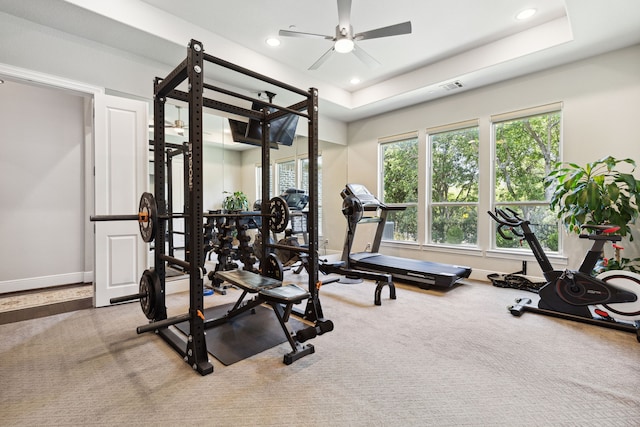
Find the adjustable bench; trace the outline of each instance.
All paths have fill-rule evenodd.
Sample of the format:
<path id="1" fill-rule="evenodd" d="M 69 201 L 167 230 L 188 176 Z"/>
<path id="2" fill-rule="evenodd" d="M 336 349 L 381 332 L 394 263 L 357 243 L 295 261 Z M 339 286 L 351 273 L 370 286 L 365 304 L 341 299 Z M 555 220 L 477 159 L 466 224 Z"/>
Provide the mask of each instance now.
<path id="1" fill-rule="evenodd" d="M 309 344 L 303 345 L 302 342 L 333 329 L 333 324 L 329 321 L 317 322 L 318 326 L 311 326 L 295 333 L 288 322 L 293 306 L 310 297 L 309 292 L 294 284 L 283 285 L 281 281 L 244 270 L 232 270 L 228 271 L 217 271 L 214 276 L 221 281 L 226 281 L 242 290 L 242 294 L 230 311 L 222 318 L 205 321 L 205 327 L 215 326 L 225 322 L 236 316 L 261 304 L 265 303 L 272 307 L 293 351 L 284 356 L 284 363 L 288 365 L 301 358 L 315 351 L 313 345 Z M 257 294 L 249 301 L 243 300 L 249 294 Z"/>

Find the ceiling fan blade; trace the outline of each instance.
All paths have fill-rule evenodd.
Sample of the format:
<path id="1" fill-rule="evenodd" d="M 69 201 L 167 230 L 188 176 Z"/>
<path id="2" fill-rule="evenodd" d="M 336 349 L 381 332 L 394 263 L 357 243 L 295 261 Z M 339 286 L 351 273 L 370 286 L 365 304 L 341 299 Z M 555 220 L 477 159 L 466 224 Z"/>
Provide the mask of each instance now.
<path id="1" fill-rule="evenodd" d="M 397 24 L 389 26 L 363 32 L 354 35 L 354 40 L 358 41 L 362 40 L 385 37 L 407 34 L 411 34 L 412 29 L 410 20 L 406 22 Z"/>
<path id="2" fill-rule="evenodd" d="M 280 30 L 279 33 L 280 36 L 294 37 L 309 38 L 319 38 L 323 39 L 332 40 L 335 38 L 333 36 L 323 35 L 318 34 L 301 32 L 285 30 Z"/>
<path id="3" fill-rule="evenodd" d="M 363 50 L 358 45 L 354 45 L 354 48 L 352 52 L 364 63 L 369 67 L 371 68 L 375 68 L 380 66 L 381 64 L 374 58 Z"/>
<path id="4" fill-rule="evenodd" d="M 315 70 L 319 68 L 334 52 L 335 50 L 333 46 L 330 49 L 322 55 L 316 62 L 309 67 L 309 70 Z"/>
<path id="5" fill-rule="evenodd" d="M 338 12 L 338 19 L 340 29 L 345 28 L 349 29 L 351 24 L 350 23 L 351 6 L 352 2 L 351 0 L 337 0 Z"/>

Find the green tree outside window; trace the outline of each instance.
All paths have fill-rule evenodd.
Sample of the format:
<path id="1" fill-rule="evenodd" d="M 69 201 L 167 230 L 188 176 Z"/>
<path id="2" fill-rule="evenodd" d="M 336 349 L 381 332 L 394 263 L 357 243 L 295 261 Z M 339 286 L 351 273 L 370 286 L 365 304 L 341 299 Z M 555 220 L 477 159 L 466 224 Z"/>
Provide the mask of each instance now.
<path id="1" fill-rule="evenodd" d="M 559 251 L 558 222 L 556 216 L 549 208 L 549 201 L 551 197 L 551 189 L 545 188 L 544 180 L 559 159 L 561 127 L 561 112 L 553 112 L 496 123 L 494 127 L 495 155 L 494 161 L 495 167 L 495 207 L 508 207 L 518 212 L 531 223 L 533 228 L 544 249 L 552 251 Z M 501 248 L 518 248 L 527 244 L 516 239 L 506 240 L 496 233 L 496 247 Z"/>
<path id="2" fill-rule="evenodd" d="M 478 195 L 479 168 L 478 159 L 479 148 L 478 139 L 478 126 L 469 128 L 437 133 L 430 135 L 431 157 L 431 216 L 430 239 L 431 243 L 462 245 L 477 245 Z"/>

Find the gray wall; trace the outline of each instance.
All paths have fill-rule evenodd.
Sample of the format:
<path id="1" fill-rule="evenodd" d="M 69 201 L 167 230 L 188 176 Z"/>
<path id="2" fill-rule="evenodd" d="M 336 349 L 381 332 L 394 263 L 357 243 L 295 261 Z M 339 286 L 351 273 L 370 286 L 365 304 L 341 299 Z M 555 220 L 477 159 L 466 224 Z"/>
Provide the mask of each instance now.
<path id="1" fill-rule="evenodd" d="M 8 81 L 0 86 L 0 191 L 0 235 L 3 241 L 0 250 L 0 293 L 51 285 L 84 282 L 85 267 L 84 226 L 85 222 L 84 171 L 84 98 L 60 90 L 19 84 Z"/>
<path id="2" fill-rule="evenodd" d="M 583 164 L 610 155 L 620 158 L 630 157 L 640 163 L 640 133 L 637 126 L 640 115 L 640 44 L 636 46 L 520 78 L 350 124 L 348 130 L 348 181 L 362 183 L 377 193 L 378 179 L 376 164 L 378 156 L 377 138 L 419 130 L 421 153 L 426 153 L 425 128 L 474 119 L 480 120 L 480 212 L 486 212 L 490 207 L 491 156 L 489 117 L 493 115 L 558 102 L 563 102 L 563 160 Z M 474 267 L 474 277 L 484 278 L 487 272 L 511 272 L 519 270 L 522 256 L 517 255 L 510 257 L 489 251 L 489 241 L 493 228 L 487 215 L 480 215 L 479 248 L 472 250 L 447 250 L 431 246 L 387 245 L 382 251 L 408 257 L 469 266 Z M 577 267 L 588 244 L 573 235 L 564 238 L 566 260 L 556 260 L 559 265 L 566 264 Z M 638 243 L 640 232 L 636 223 L 635 230 L 636 239 L 631 245 L 626 241 L 625 257 L 639 257 Z M 426 184 L 424 169 L 420 186 L 423 192 Z"/>

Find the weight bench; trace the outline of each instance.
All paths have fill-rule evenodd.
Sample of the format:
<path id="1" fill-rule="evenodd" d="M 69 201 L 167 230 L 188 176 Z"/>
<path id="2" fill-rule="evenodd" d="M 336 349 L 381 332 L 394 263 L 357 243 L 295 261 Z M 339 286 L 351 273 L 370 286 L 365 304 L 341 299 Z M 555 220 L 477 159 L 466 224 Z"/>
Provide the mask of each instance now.
<path id="1" fill-rule="evenodd" d="M 214 274 L 218 280 L 226 281 L 242 290 L 242 294 L 229 312 L 222 318 L 205 321 L 205 328 L 212 327 L 228 321 L 238 315 L 264 303 L 272 307 L 293 351 L 284 356 L 284 363 L 288 365 L 301 358 L 315 351 L 313 345 L 309 344 L 304 345 L 303 342 L 318 335 L 333 329 L 333 324 L 329 321 L 317 322 L 318 326 L 311 326 L 295 333 L 288 322 L 293 306 L 310 297 L 309 292 L 294 284 L 283 285 L 281 281 L 244 270 L 232 270 L 228 271 L 219 271 Z M 249 294 L 256 294 L 251 300 L 245 301 L 245 297 Z"/>

